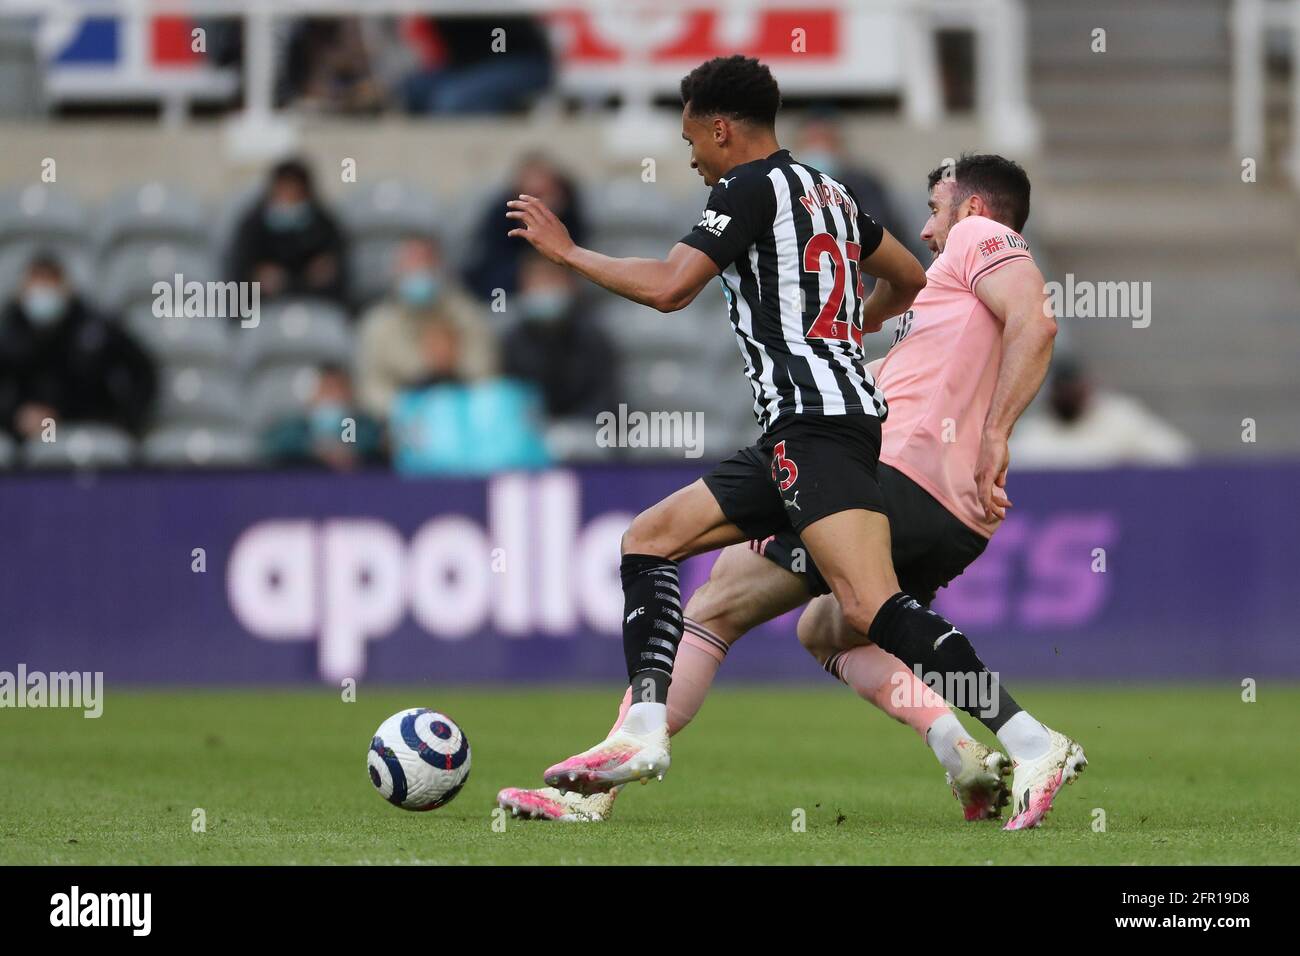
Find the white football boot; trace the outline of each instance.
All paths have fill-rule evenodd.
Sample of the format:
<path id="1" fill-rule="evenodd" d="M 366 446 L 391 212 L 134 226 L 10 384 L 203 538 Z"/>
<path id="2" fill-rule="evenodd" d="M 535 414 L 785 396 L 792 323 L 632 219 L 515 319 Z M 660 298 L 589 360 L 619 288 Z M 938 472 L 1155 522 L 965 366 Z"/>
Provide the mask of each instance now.
<path id="1" fill-rule="evenodd" d="M 1031 761 L 1014 761 L 1012 791 L 1014 799 L 1013 815 L 1004 828 L 1006 830 L 1019 830 L 1038 827 L 1052 807 L 1054 798 L 1062 786 L 1073 781 L 1088 764 L 1083 749 L 1077 742 L 1049 728 L 1051 744 L 1047 752 L 1041 757 Z"/>
<path id="2" fill-rule="evenodd" d="M 540 789 L 506 788 L 500 791 L 497 797 L 498 806 L 510 810 L 513 815 L 539 820 L 563 822 L 598 823 L 609 819 L 617 791 L 587 795 L 565 792 L 549 787 Z"/>
<path id="3" fill-rule="evenodd" d="M 1005 777 L 1012 771 L 1009 757 L 970 738 L 965 738 L 954 744 L 963 768 L 956 776 L 950 773 L 945 776 L 953 794 L 962 806 L 966 821 L 1000 818 L 1002 809 L 1010 802 L 1010 794 Z"/>
<path id="4" fill-rule="evenodd" d="M 626 724 L 612 733 L 605 741 L 548 769 L 544 776 L 545 783 L 559 790 L 584 794 L 602 793 L 639 779 L 647 783 L 652 776 L 661 779 L 670 766 L 670 746 L 667 724 L 641 734 L 628 730 Z"/>

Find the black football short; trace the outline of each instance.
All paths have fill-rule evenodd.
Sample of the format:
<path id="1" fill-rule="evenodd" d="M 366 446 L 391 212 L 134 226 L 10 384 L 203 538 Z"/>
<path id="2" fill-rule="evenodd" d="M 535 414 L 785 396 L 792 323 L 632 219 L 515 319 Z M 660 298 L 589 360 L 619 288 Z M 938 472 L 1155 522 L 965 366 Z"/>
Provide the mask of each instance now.
<path id="1" fill-rule="evenodd" d="M 915 482 L 888 464 L 880 463 L 877 470 L 879 485 L 884 497 L 891 528 L 892 558 L 901 589 L 925 606 L 929 606 L 940 588 L 946 586 L 978 557 L 987 545 L 987 539 L 967 527 Z M 821 574 L 808 556 L 796 534 L 788 530 L 753 542 L 753 546 L 774 563 L 803 577 L 811 595 L 827 594 L 830 590 Z"/>
<path id="2" fill-rule="evenodd" d="M 788 415 L 780 417 L 759 442 L 724 461 L 703 479 L 727 518 L 751 538 L 763 538 L 781 531 L 798 531 L 820 519 L 842 511 L 856 509 L 885 512 L 885 502 L 875 476 L 881 441 L 881 421 L 873 416 L 858 413 L 842 415 Z"/>

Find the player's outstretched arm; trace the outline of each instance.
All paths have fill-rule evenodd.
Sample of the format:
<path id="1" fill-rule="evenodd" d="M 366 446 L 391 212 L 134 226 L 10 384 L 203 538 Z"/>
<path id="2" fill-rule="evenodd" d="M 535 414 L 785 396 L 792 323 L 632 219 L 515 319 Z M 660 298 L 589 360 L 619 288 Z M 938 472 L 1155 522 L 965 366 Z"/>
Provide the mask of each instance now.
<path id="1" fill-rule="evenodd" d="M 925 270 L 914 256 L 886 230 L 877 248 L 861 261 L 860 267 L 878 280 L 863 306 L 863 329 L 868 333 L 879 331 L 886 320 L 906 311 L 926 285 Z"/>
<path id="2" fill-rule="evenodd" d="M 591 281 L 614 293 L 662 312 L 674 312 L 689 305 L 709 281 L 718 275 L 717 266 L 705 253 L 683 243 L 676 243 L 665 260 L 638 258 L 614 258 L 575 245 L 564 263 Z"/>
<path id="3" fill-rule="evenodd" d="M 507 217 L 521 224 L 507 235 L 522 237 L 547 258 L 569 268 L 605 289 L 630 300 L 666 312 L 676 311 L 687 306 L 719 271 L 708 255 L 683 243 L 676 243 L 665 260 L 642 258 L 614 258 L 579 246 L 573 242 L 565 226 L 545 204 L 534 197 L 523 195 L 508 203 Z"/>
<path id="4" fill-rule="evenodd" d="M 989 274 L 975 285 L 975 294 L 1004 325 L 1002 353 L 998 376 L 988 413 L 985 420 L 976 476 L 979 497 L 989 519 L 1005 517 L 1005 509 L 994 500 L 994 491 L 1005 487 L 1006 473 L 1009 463 L 1009 439 L 1015 423 L 1036 394 L 1046 375 L 1050 363 L 1057 326 L 1047 298 L 1043 275 L 1031 259 L 1011 263 Z"/>

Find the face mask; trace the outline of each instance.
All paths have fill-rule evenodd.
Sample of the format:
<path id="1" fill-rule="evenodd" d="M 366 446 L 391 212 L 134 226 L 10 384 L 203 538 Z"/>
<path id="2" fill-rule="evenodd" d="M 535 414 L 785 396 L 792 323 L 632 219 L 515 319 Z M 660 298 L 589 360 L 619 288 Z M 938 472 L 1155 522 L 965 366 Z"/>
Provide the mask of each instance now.
<path id="1" fill-rule="evenodd" d="M 810 166 L 832 177 L 836 176 L 840 165 L 838 159 L 831 153 L 819 150 L 815 150 L 803 154 L 801 158 Z"/>
<path id="2" fill-rule="evenodd" d="M 265 224 L 274 231 L 288 231 L 301 229 L 310 223 L 312 216 L 312 209 L 310 204 L 304 200 L 290 204 L 270 205 L 265 210 Z"/>
<path id="3" fill-rule="evenodd" d="M 22 302 L 25 315 L 33 325 L 44 327 L 56 322 L 64 313 L 67 303 L 67 295 L 57 287 L 45 285 L 38 285 L 27 289 L 23 294 Z"/>
<path id="4" fill-rule="evenodd" d="M 553 323 L 563 318 L 569 312 L 573 299 L 572 294 L 562 289 L 554 288 L 533 291 L 525 293 L 521 296 L 521 306 L 526 319 L 543 323 Z"/>
<path id="5" fill-rule="evenodd" d="M 311 429 L 316 438 L 322 440 L 341 441 L 343 424 L 343 419 L 348 416 L 348 410 L 343 404 L 329 402 L 314 407 L 311 411 L 310 418 Z"/>
<path id="6" fill-rule="evenodd" d="M 405 304 L 415 307 L 429 306 L 440 297 L 442 278 L 429 270 L 421 270 L 404 274 L 398 281 L 398 295 Z"/>

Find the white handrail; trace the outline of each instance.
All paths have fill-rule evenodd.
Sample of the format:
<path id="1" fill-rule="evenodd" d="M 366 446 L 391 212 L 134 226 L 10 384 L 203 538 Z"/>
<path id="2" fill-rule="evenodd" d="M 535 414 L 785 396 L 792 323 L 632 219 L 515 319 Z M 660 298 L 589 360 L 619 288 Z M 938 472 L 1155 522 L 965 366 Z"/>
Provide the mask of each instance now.
<path id="1" fill-rule="evenodd" d="M 1290 34 L 1291 80 L 1290 99 L 1290 143 L 1285 160 L 1291 182 L 1300 189 L 1300 0 L 1234 0 L 1232 15 L 1233 39 L 1233 144 L 1240 157 L 1259 159 L 1266 146 L 1265 39 L 1271 30 L 1288 30 Z"/>
<path id="2" fill-rule="evenodd" d="M 900 45 L 909 59 L 901 79 L 904 111 L 909 122 L 928 126 L 943 120 L 939 61 L 933 50 L 934 31 L 940 25 L 964 24 L 975 32 L 977 49 L 977 103 L 991 143 L 1000 148 L 1023 150 L 1037 145 L 1037 126 L 1025 94 L 1027 69 L 1024 0 L 779 0 L 781 9 L 841 7 L 845 11 L 879 10 L 899 14 L 903 23 Z M 245 120 L 262 126 L 274 121 L 273 91 L 275 46 L 272 33 L 276 17 L 314 15 L 510 14 L 551 12 L 581 8 L 595 10 L 620 4 L 617 0 L 347 0 L 0 0 L 0 16 L 90 14 L 138 17 L 162 14 L 245 19 Z M 752 11 L 760 7 L 758 0 L 656 0 L 655 7 L 672 10 Z M 644 104 L 649 97 L 638 94 L 627 99 Z"/>

